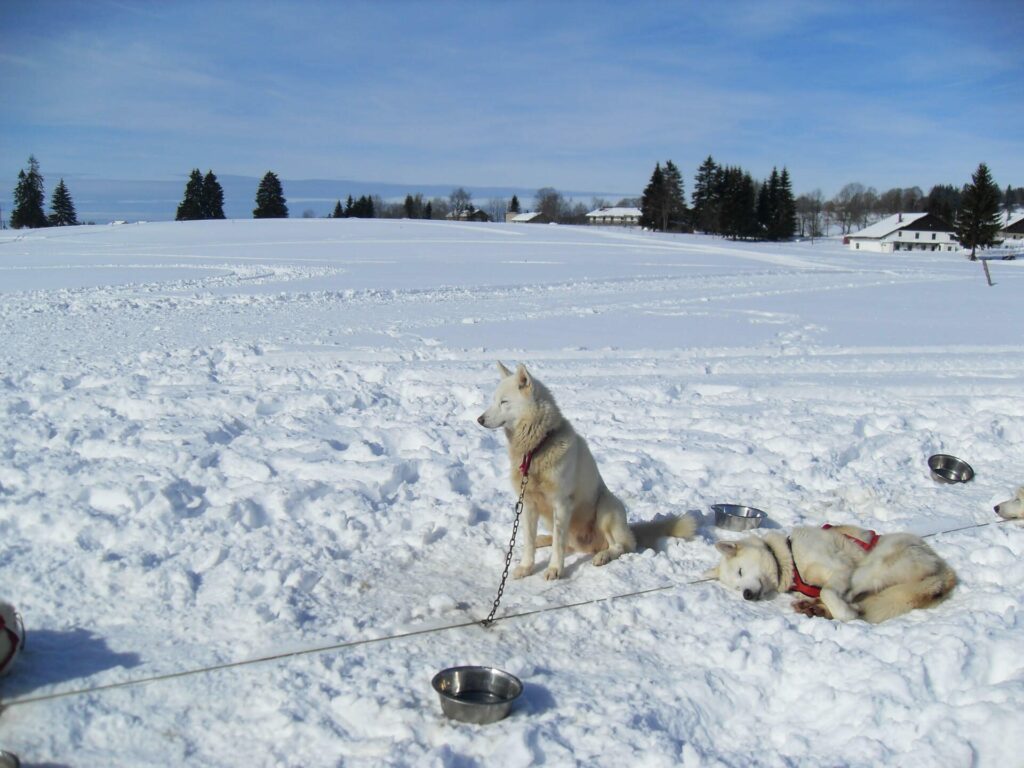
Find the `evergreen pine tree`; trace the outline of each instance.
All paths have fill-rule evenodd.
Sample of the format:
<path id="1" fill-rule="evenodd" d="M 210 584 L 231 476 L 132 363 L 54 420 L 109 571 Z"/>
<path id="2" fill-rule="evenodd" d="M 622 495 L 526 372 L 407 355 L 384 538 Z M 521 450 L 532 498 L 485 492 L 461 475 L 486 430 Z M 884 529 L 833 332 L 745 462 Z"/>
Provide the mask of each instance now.
<path id="1" fill-rule="evenodd" d="M 44 195 L 43 178 L 39 171 L 39 164 L 34 156 L 30 156 L 28 160 L 29 168 L 27 173 L 23 170 L 19 171 L 18 181 L 14 193 L 14 205 L 10 218 L 10 225 L 12 229 L 27 228 L 39 228 L 48 226 L 49 222 L 44 211 Z"/>
<path id="2" fill-rule="evenodd" d="M 1012 186 L 1008 184 L 1003 197 L 1003 207 L 1008 221 L 1014 209 L 1014 204 L 1015 198 Z"/>
<path id="3" fill-rule="evenodd" d="M 777 240 L 789 240 L 795 236 L 797 229 L 797 218 L 796 203 L 788 170 L 785 166 L 779 178 L 777 197 L 777 205 L 775 235 Z"/>
<path id="4" fill-rule="evenodd" d="M 768 201 L 769 217 L 767 223 L 767 237 L 771 240 L 781 240 L 780 233 L 781 203 L 780 196 L 780 177 L 776 167 L 773 166 L 772 173 L 768 181 L 768 190 L 767 195 Z"/>
<path id="5" fill-rule="evenodd" d="M 964 186 L 961 208 L 955 226 L 956 234 L 962 246 L 971 248 L 970 260 L 976 260 L 976 248 L 992 245 L 1001 226 L 999 211 L 1000 192 L 993 180 L 986 164 L 981 162 L 973 175 L 971 183 Z"/>
<path id="6" fill-rule="evenodd" d="M 332 218 L 338 219 L 339 218 L 344 218 L 345 216 L 340 200 L 338 200 L 332 214 Z"/>
<path id="7" fill-rule="evenodd" d="M 694 228 L 705 233 L 720 233 L 719 218 L 720 201 L 718 197 L 718 192 L 721 182 L 721 170 L 710 155 L 699 168 L 695 180 L 694 188 L 691 198 L 691 219 Z"/>
<path id="8" fill-rule="evenodd" d="M 256 207 L 253 212 L 254 218 L 288 218 L 288 210 L 280 181 L 274 172 L 268 171 L 261 181 L 256 194 Z"/>
<path id="9" fill-rule="evenodd" d="M 415 201 L 411 194 L 407 194 L 403 205 L 404 209 L 405 218 L 411 219 L 416 218 L 415 213 Z"/>
<path id="10" fill-rule="evenodd" d="M 345 218 L 353 217 L 355 204 L 352 195 L 348 195 L 347 199 L 344 214 Z"/>
<path id="11" fill-rule="evenodd" d="M 517 196 L 514 194 L 511 200 L 508 208 L 508 212 L 515 214 L 519 214 L 521 211 L 520 203 Z"/>
<path id="12" fill-rule="evenodd" d="M 770 181 L 762 181 L 758 191 L 757 213 L 758 219 L 758 225 L 761 229 L 762 236 L 766 238 L 770 238 L 769 230 L 771 230 L 772 218 L 772 207 L 770 185 Z"/>
<path id="13" fill-rule="evenodd" d="M 62 178 L 54 191 L 51 202 L 51 206 L 52 212 L 50 218 L 50 222 L 52 226 L 66 226 L 78 224 L 76 213 L 73 202 L 65 184 Z"/>
<path id="14" fill-rule="evenodd" d="M 430 220 L 428 219 L 432 219 L 433 209 L 432 204 L 429 200 L 424 207 L 424 218 Z"/>
<path id="15" fill-rule="evenodd" d="M 659 161 L 652 173 L 650 180 L 641 197 L 641 210 L 640 225 L 649 229 L 664 230 L 667 217 L 667 199 L 665 178 Z"/>
<path id="16" fill-rule="evenodd" d="M 689 230 L 688 219 L 689 212 L 686 205 L 682 177 L 678 168 L 670 159 L 665 162 L 664 176 L 666 199 L 665 228 L 677 231 L 685 231 Z"/>
<path id="17" fill-rule="evenodd" d="M 734 239 L 756 237 L 759 230 L 756 209 L 756 195 L 753 178 L 739 167 L 722 168 L 720 179 L 721 199 L 720 222 L 721 233 Z"/>
<path id="18" fill-rule="evenodd" d="M 223 190 L 212 170 L 208 171 L 202 182 L 201 206 L 203 219 L 226 219 L 223 208 L 224 198 Z"/>
<path id="19" fill-rule="evenodd" d="M 203 179 L 199 169 L 195 168 L 191 173 L 187 183 L 182 201 L 177 208 L 176 221 L 200 220 L 204 218 L 203 203 Z"/>

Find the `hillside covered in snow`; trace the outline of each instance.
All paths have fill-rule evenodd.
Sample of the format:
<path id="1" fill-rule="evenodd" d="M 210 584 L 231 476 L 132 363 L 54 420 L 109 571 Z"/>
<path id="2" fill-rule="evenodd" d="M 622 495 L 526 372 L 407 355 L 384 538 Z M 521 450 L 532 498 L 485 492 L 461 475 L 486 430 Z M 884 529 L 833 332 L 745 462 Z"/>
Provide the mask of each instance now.
<path id="1" fill-rule="evenodd" d="M 0 233 L 0 595 L 18 605 L 28 629 L 28 646 L 0 688 L 0 744 L 30 765 L 378 766 L 685 765 L 1007 766 L 1021 762 L 1024 697 L 1024 531 L 1019 523 L 996 523 L 992 507 L 1024 482 L 1024 335 L 1014 310 L 1024 293 L 1024 262 L 992 262 L 992 288 L 977 264 L 951 253 L 853 254 L 834 241 L 768 244 L 612 229 L 347 219 L 160 223 Z M 565 579 L 510 581 L 499 614 L 530 614 L 480 629 L 496 589 L 513 520 L 504 438 L 475 423 L 493 391 L 498 361 L 526 364 L 551 389 L 635 521 L 698 509 L 707 519 L 697 538 L 627 555 L 600 570 L 571 555 Z M 699 577 L 718 560 L 713 541 L 737 536 L 714 529 L 706 508 L 719 501 L 766 509 L 773 527 L 850 521 L 882 532 L 936 533 L 929 544 L 956 569 L 961 583 L 947 603 L 877 626 L 806 618 L 790 611 L 788 596 L 753 604 Z M 456 664 L 491 664 L 520 676 L 526 692 L 509 719 L 483 728 L 444 720 L 429 680 L 437 670 Z M 966 486 L 937 485 L 924 462 L 939 451 L 969 460 L 978 476 Z"/>

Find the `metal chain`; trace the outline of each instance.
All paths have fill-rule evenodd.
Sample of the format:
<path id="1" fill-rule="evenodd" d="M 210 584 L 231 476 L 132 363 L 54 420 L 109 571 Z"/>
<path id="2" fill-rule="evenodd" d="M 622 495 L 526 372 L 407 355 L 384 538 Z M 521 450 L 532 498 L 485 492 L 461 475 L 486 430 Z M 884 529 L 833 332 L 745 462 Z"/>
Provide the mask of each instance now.
<path id="1" fill-rule="evenodd" d="M 502 597 L 509 571 L 521 515 L 524 505 L 524 498 L 529 476 L 527 471 L 522 477 L 519 497 L 515 506 L 515 516 L 511 536 L 506 554 L 504 567 L 496 596 L 488 616 L 479 623 L 486 629 L 493 624 L 495 615 Z"/>

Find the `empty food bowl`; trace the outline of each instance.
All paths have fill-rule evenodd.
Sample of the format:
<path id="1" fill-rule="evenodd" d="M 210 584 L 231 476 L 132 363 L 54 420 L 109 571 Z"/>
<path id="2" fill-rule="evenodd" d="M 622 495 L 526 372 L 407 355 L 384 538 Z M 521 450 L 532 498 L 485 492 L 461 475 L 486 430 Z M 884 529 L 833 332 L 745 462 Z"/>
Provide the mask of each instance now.
<path id="1" fill-rule="evenodd" d="M 726 530 L 743 531 L 759 527 L 767 516 L 762 510 L 748 506 L 733 504 L 713 504 L 710 508 L 715 512 L 715 525 Z"/>
<path id="2" fill-rule="evenodd" d="M 479 724 L 493 723 L 506 717 L 516 699 L 521 695 L 523 688 L 521 681 L 511 674 L 494 668 L 481 666 L 459 666 L 445 669 L 435 675 L 431 684 L 439 696 L 443 712 L 450 718 L 464 722 Z"/>
<path id="3" fill-rule="evenodd" d="M 943 454 L 935 454 L 928 459 L 928 465 L 931 471 L 931 477 L 938 482 L 945 483 L 965 483 L 974 478 L 974 470 L 968 463 L 954 456 Z"/>

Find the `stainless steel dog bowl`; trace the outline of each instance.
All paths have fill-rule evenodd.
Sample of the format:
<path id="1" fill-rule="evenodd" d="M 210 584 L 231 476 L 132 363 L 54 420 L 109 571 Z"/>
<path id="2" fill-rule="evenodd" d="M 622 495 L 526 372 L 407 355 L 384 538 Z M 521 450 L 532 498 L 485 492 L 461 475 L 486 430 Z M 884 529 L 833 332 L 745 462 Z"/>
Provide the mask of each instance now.
<path id="1" fill-rule="evenodd" d="M 5 750 L 0 750 L 0 768 L 20 768 L 21 764 L 17 755 Z"/>
<path id="2" fill-rule="evenodd" d="M 479 724 L 493 723 L 506 717 L 516 699 L 521 695 L 523 688 L 521 681 L 511 674 L 494 668 L 479 666 L 462 666 L 444 669 L 433 677 L 432 685 L 439 696 L 443 712 L 450 718 L 464 722 Z"/>
<path id="3" fill-rule="evenodd" d="M 968 463 L 956 457 L 945 454 L 935 454 L 928 459 L 928 465 L 931 471 L 931 477 L 938 482 L 945 483 L 966 483 L 974 478 L 974 470 Z"/>
<path id="4" fill-rule="evenodd" d="M 715 512 L 715 525 L 726 530 L 743 531 L 759 527 L 766 518 L 766 513 L 759 509 L 743 505 L 729 504 L 713 504 L 710 508 Z"/>

